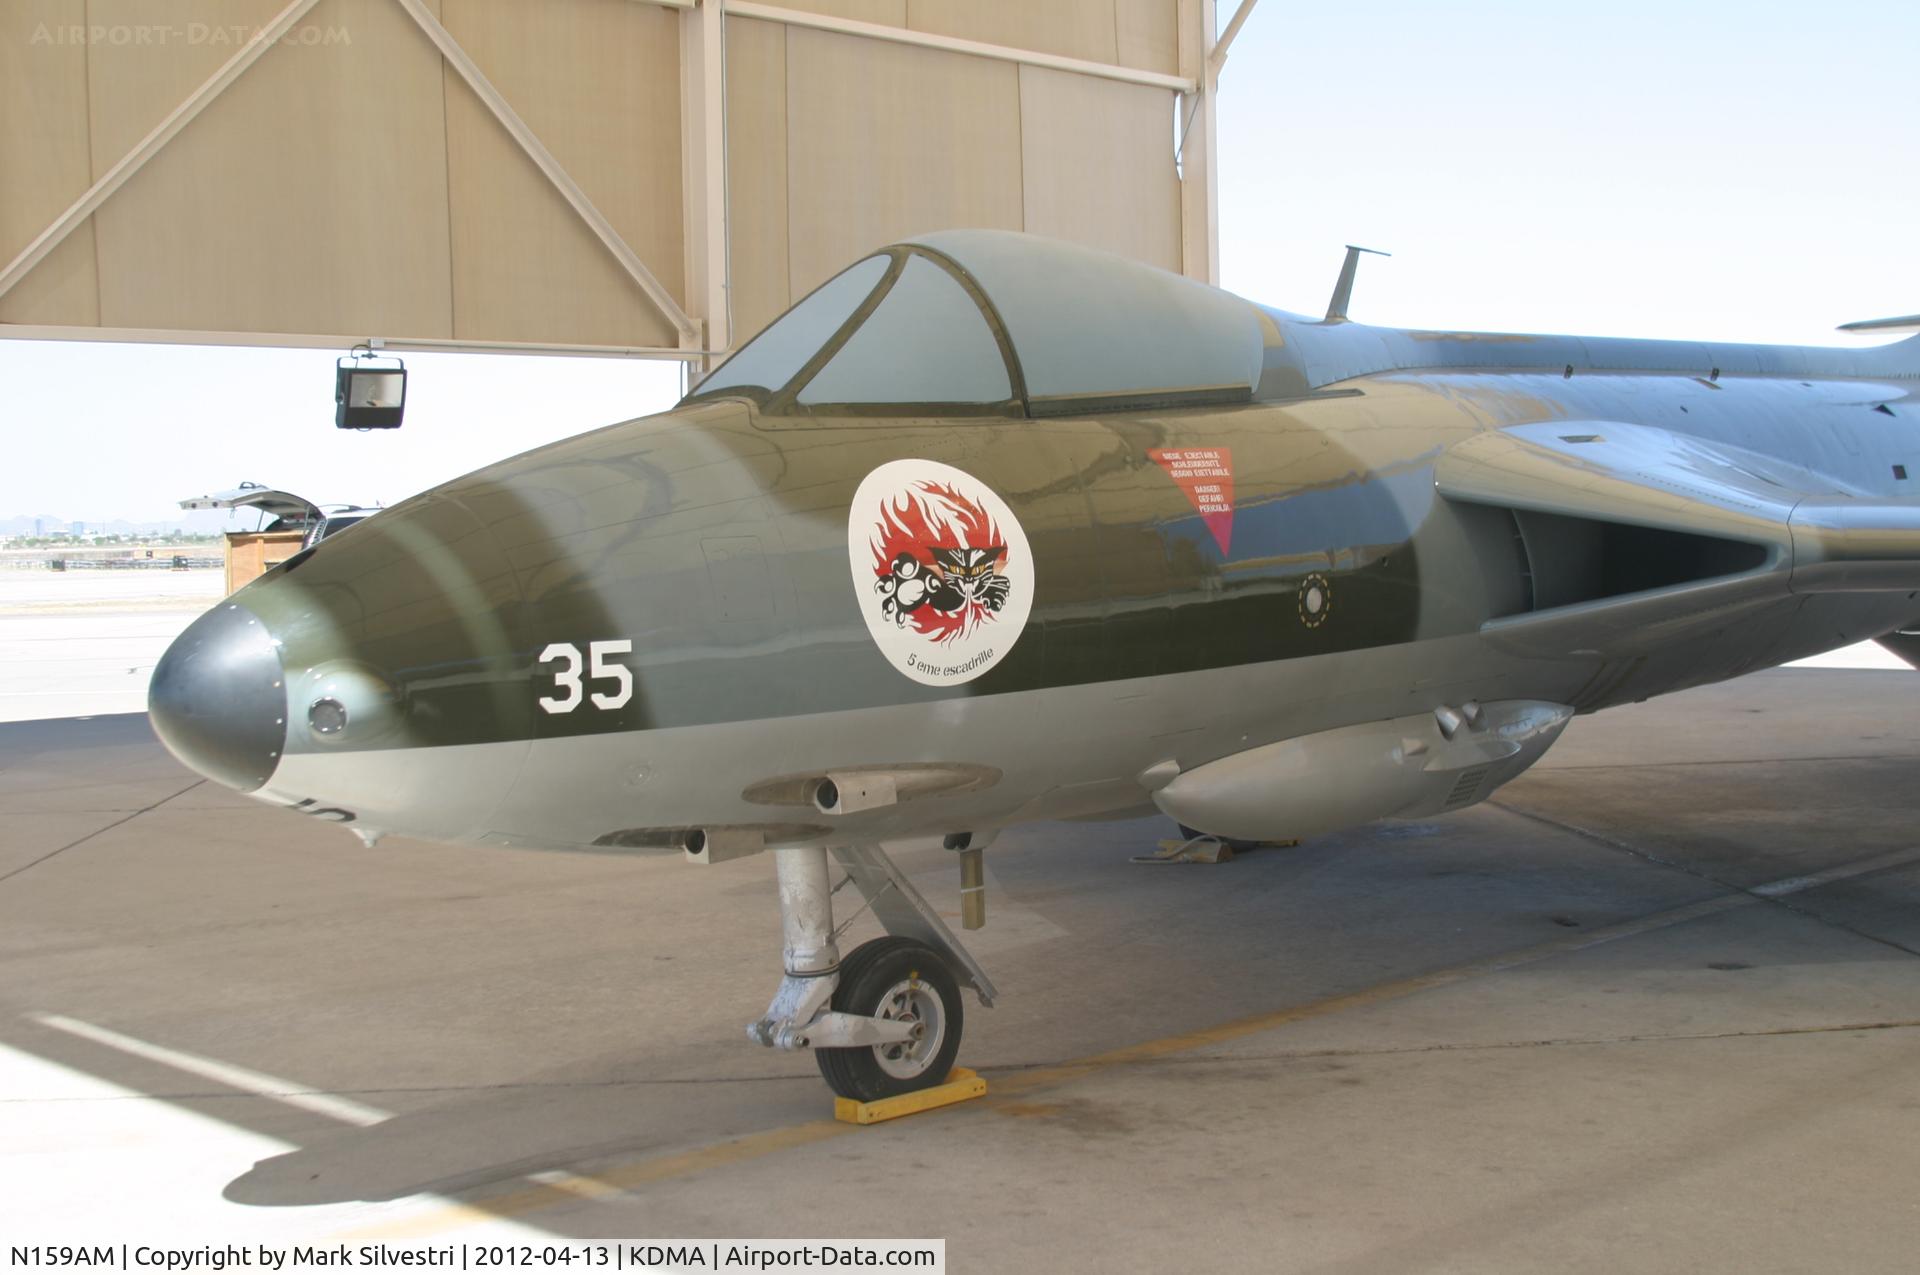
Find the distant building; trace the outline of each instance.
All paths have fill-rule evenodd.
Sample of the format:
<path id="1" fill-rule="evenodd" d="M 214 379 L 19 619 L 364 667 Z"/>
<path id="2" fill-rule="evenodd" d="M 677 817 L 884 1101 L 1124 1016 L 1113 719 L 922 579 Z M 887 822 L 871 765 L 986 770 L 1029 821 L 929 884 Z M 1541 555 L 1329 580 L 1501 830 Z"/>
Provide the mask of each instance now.
<path id="1" fill-rule="evenodd" d="M 46 533 L 45 522 L 44 518 L 36 518 L 34 521 L 34 537 L 39 538 L 44 537 Z"/>
<path id="2" fill-rule="evenodd" d="M 85 534 L 85 523 L 80 520 L 76 520 L 71 523 L 70 529 L 73 536 L 80 537 Z"/>

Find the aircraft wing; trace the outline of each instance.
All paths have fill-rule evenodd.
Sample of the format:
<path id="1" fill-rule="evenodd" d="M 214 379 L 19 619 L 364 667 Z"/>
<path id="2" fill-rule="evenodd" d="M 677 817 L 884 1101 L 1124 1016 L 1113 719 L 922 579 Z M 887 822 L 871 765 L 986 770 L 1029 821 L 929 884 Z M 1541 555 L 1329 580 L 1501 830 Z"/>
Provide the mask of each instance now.
<path id="1" fill-rule="evenodd" d="M 1509 510 L 1527 553 L 1537 599 L 1534 610 L 1487 621 L 1482 636 L 1512 653 L 1547 657 L 1640 654 L 1737 623 L 1745 615 L 1796 593 L 1920 590 L 1920 507 L 1885 503 L 1849 490 L 1830 477 L 1734 445 L 1613 421 L 1557 421 L 1479 434 L 1451 448 L 1436 465 L 1436 488 L 1445 499 Z"/>

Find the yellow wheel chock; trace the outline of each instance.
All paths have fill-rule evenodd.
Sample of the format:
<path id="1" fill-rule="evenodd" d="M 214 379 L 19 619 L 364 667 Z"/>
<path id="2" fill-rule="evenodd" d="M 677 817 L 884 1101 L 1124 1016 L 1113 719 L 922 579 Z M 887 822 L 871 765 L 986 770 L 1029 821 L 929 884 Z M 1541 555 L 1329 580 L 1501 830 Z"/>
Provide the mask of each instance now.
<path id="1" fill-rule="evenodd" d="M 987 1081 L 971 1069 L 956 1066 L 941 1085 L 867 1103 L 841 1097 L 835 1099 L 835 1118 L 842 1122 L 860 1125 L 880 1123 L 984 1096 L 987 1091 Z"/>

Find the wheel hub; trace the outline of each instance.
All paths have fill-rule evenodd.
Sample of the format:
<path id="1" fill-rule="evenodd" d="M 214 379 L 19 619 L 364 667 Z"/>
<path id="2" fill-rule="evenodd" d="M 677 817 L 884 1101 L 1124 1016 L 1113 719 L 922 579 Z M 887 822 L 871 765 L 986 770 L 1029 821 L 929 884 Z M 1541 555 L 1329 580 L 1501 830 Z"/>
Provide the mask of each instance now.
<path id="1" fill-rule="evenodd" d="M 921 1075 L 940 1051 L 945 1032 L 940 999 L 933 989 L 914 976 L 894 984 L 883 996 L 873 1016 L 883 1020 L 911 1022 L 914 1036 L 908 1041 L 872 1047 L 876 1061 L 887 1074 L 899 1079 L 912 1079 Z"/>

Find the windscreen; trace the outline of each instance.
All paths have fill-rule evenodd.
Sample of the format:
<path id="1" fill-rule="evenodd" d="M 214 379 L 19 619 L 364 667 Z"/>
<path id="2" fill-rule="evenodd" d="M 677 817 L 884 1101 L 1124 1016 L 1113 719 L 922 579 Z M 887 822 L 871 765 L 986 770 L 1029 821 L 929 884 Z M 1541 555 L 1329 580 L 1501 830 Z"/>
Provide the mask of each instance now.
<path id="1" fill-rule="evenodd" d="M 988 404 L 1005 402 L 1012 397 L 1011 383 L 1000 347 L 978 306 L 950 273 L 924 256 L 913 255 L 879 305 L 817 374 L 798 393 L 800 404 Z"/>
<path id="2" fill-rule="evenodd" d="M 878 254 L 855 264 L 824 284 L 761 333 L 698 386 L 695 392 L 703 396 L 722 390 L 756 388 L 772 394 L 784 387 L 820 348 L 832 338 L 885 275 L 892 259 Z"/>

